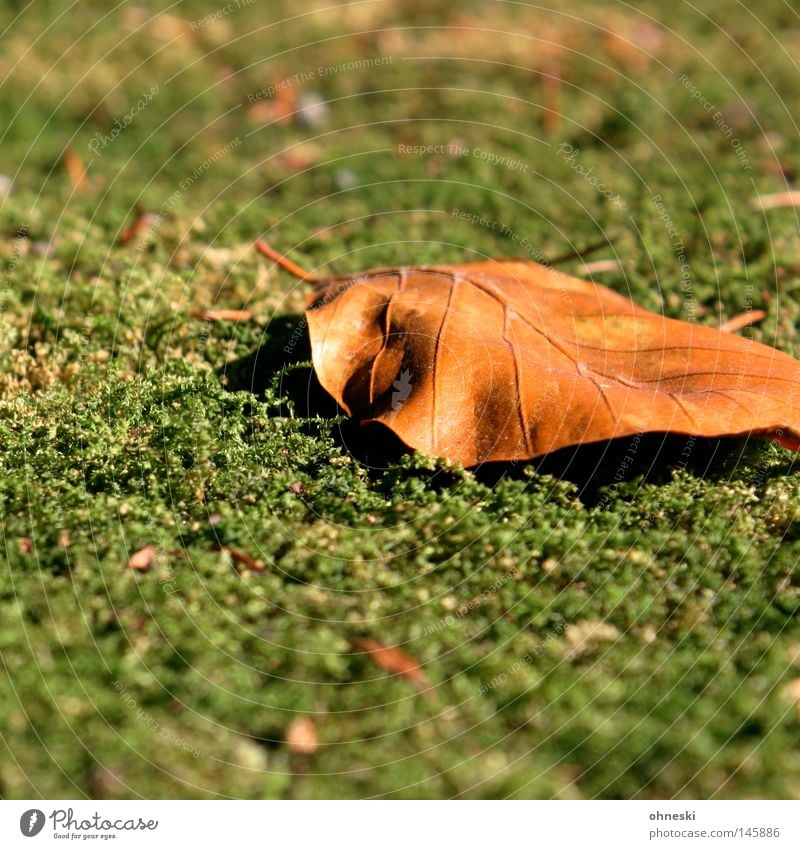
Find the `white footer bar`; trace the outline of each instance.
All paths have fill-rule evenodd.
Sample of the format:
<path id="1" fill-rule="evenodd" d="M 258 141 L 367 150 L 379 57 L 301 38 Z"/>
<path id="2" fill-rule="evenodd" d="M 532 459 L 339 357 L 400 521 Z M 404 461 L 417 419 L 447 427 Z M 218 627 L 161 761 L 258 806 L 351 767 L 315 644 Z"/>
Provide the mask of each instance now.
<path id="1" fill-rule="evenodd" d="M 0 801 L 0 847 L 74 844 L 159 847 L 216 846 L 226 849 L 268 846 L 277 849 L 423 849 L 450 846 L 466 849 L 557 846 L 568 847 L 696 847 L 800 847 L 800 802 L 750 801 L 687 802 L 563 801 L 348 801 L 344 802 L 276 801 L 54 801 Z"/>

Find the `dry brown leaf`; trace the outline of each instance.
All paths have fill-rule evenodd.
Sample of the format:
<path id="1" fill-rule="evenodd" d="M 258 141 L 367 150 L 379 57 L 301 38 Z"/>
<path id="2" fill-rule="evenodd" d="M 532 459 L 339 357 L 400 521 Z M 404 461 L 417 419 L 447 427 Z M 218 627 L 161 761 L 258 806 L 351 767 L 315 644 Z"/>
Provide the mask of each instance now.
<path id="1" fill-rule="evenodd" d="M 422 670 L 419 663 L 402 650 L 396 647 L 389 647 L 372 638 L 364 637 L 354 641 L 354 647 L 367 653 L 381 668 L 394 675 L 398 675 L 411 681 L 422 691 L 429 691 L 433 688 Z"/>
<path id="2" fill-rule="evenodd" d="M 309 717 L 301 717 L 294 720 L 289 727 L 286 736 L 286 744 L 289 751 L 295 754 L 306 755 L 310 755 L 315 753 L 319 747 L 318 739 L 314 722 Z"/>
<path id="3" fill-rule="evenodd" d="M 653 432 L 680 433 L 697 437 L 746 436 L 774 439 L 793 451 L 800 448 L 800 362 L 777 350 L 734 334 L 654 314 L 602 285 L 568 276 L 535 262 L 506 259 L 445 266 L 383 268 L 318 281 L 262 243 L 259 250 L 302 279 L 315 281 L 307 316 L 315 373 L 323 386 L 349 414 L 364 423 L 381 422 L 409 447 L 470 466 L 492 461 L 527 460 L 570 446 Z"/>
<path id="4" fill-rule="evenodd" d="M 156 556 L 156 549 L 151 545 L 147 545 L 130 556 L 128 562 L 128 566 L 133 569 L 140 572 L 147 572 L 151 568 Z"/>
<path id="5" fill-rule="evenodd" d="M 190 314 L 194 318 L 205 321 L 211 322 L 215 321 L 230 322 L 247 321 L 253 319 L 253 313 L 249 310 L 244 310 L 222 309 L 220 310 L 192 310 Z"/>

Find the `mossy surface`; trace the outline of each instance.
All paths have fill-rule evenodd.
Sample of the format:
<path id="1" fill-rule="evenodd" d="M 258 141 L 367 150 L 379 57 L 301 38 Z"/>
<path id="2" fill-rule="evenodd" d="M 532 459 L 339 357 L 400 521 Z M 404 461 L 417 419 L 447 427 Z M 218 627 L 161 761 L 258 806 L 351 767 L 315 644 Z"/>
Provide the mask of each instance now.
<path id="1" fill-rule="evenodd" d="M 512 467 L 465 472 L 436 459 L 406 455 L 349 428 L 312 380 L 300 285 L 251 250 L 260 236 L 317 273 L 346 273 L 377 265 L 462 261 L 484 256 L 553 257 L 605 240 L 585 261 L 619 260 L 595 278 L 664 314 L 710 325 L 750 308 L 768 313 L 752 337 L 800 354 L 800 252 L 795 209 L 758 210 L 754 198 L 787 189 L 799 166 L 796 14 L 783 2 L 674 4 L 552 3 L 550 11 L 503 3 L 351 3 L 326 13 L 313 4 L 245 3 L 202 24 L 210 4 L 141 2 L 101 14 L 87 5 L 37 0 L 0 9 L 0 169 L 14 184 L 0 202 L 0 660 L 0 793 L 3 797 L 416 798 L 800 797 L 799 480 L 792 455 L 771 443 L 648 439 Z M 426 698 L 409 679 L 391 676 L 357 646 L 365 636 L 401 648 L 421 664 L 434 689 Z M 329 104 L 305 121 L 281 120 L 269 88 Z M 312 717 L 320 745 L 312 755 L 293 753 L 285 738 L 297 717 Z M 159 216 L 141 238 L 117 244 L 137 205 Z M 252 322 L 207 322 L 191 314 L 212 308 L 253 310 Z M 149 572 L 128 568 L 130 554 L 150 544 L 157 554 Z M 88 171 L 76 188 L 64 152 L 76 153 Z M 232 562 L 227 549 L 255 558 L 261 571 Z M 559 266 L 583 275 L 581 259 Z"/>

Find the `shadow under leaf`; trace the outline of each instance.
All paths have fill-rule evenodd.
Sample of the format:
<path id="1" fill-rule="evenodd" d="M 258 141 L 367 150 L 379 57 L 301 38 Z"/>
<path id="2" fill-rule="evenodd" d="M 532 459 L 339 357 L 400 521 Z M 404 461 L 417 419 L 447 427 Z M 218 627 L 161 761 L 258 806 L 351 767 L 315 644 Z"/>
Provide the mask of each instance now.
<path id="1" fill-rule="evenodd" d="M 683 470 L 697 477 L 720 479 L 736 477 L 738 464 L 757 465 L 761 443 L 732 438 L 706 438 L 670 433 L 656 432 L 565 448 L 530 462 L 489 463 L 471 470 L 478 481 L 492 487 L 503 479 L 528 477 L 531 464 L 539 472 L 576 484 L 580 499 L 588 504 L 596 503 L 603 488 L 638 479 L 648 483 L 664 484 L 671 480 L 675 470 Z M 336 402 L 321 386 L 311 365 L 311 351 L 305 326 L 293 315 L 274 317 L 265 329 L 264 341 L 252 354 L 226 365 L 220 372 L 228 389 L 262 394 L 270 388 L 287 404 L 287 412 L 301 418 L 331 419 L 331 436 L 350 455 L 377 478 L 394 467 L 410 449 L 385 426 L 376 423 L 366 425 L 350 420 L 341 422 L 342 411 Z M 438 478 L 444 470 L 440 468 L 433 476 Z"/>

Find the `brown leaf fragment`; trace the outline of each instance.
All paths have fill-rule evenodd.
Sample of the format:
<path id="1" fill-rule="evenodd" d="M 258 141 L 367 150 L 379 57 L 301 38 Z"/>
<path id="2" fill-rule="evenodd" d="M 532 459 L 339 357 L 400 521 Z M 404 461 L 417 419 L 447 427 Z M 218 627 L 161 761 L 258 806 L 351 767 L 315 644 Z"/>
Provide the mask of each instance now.
<path id="1" fill-rule="evenodd" d="M 287 731 L 286 738 L 286 744 L 289 751 L 295 754 L 304 755 L 310 755 L 315 753 L 319 749 L 319 744 L 315 725 L 312 719 L 308 717 L 301 717 L 294 720 L 290 725 Z"/>
<path id="2" fill-rule="evenodd" d="M 227 553 L 233 562 L 246 568 L 259 572 L 265 571 L 264 565 L 258 560 L 238 550 L 225 546 L 220 546 L 216 549 Z"/>
<path id="3" fill-rule="evenodd" d="M 542 121 L 544 129 L 549 132 L 556 132 L 561 125 L 562 118 L 561 107 L 561 95 L 562 89 L 561 74 L 557 63 L 541 73 L 542 107 Z"/>
<path id="4" fill-rule="evenodd" d="M 128 566 L 136 571 L 143 572 L 149 571 L 156 557 L 156 549 L 151 545 L 147 545 L 131 555 L 128 561 Z"/>
<path id="5" fill-rule="evenodd" d="M 784 685 L 780 692 L 784 700 L 797 706 L 798 711 L 800 712 L 800 678 L 795 678 Z"/>
<path id="6" fill-rule="evenodd" d="M 268 100 L 260 98 L 266 93 L 266 89 L 257 93 L 257 101 L 248 110 L 248 116 L 257 121 L 269 122 L 273 121 L 280 124 L 289 122 L 296 110 L 296 92 L 291 77 L 273 84 L 270 88 L 273 93 L 272 98 Z"/>
<path id="7" fill-rule="evenodd" d="M 81 191 L 85 188 L 86 174 L 86 169 L 83 161 L 79 155 L 69 148 L 64 154 L 64 165 L 71 183 L 76 191 Z"/>
<path id="8" fill-rule="evenodd" d="M 387 646 L 372 638 L 366 637 L 354 640 L 354 647 L 365 652 L 382 668 L 392 674 L 406 678 L 416 685 L 419 690 L 429 693 L 432 689 L 432 685 L 422 670 L 418 662 L 401 649 Z"/>
<path id="9" fill-rule="evenodd" d="M 222 310 L 192 310 L 190 314 L 194 318 L 205 321 L 212 322 L 229 322 L 248 321 L 252 319 L 253 315 L 252 311 L 248 310 L 220 309 Z"/>
<path id="10" fill-rule="evenodd" d="M 778 208 L 792 207 L 796 207 L 800 206 L 800 191 L 787 191 L 758 196 L 752 200 L 751 205 L 759 209 L 766 210 Z"/>
<path id="11" fill-rule="evenodd" d="M 719 325 L 719 329 L 723 331 L 732 333 L 761 321 L 766 317 L 766 313 L 761 310 L 750 310 L 750 311 L 738 314 L 723 322 Z"/>
<path id="12" fill-rule="evenodd" d="M 147 212 L 143 210 L 138 210 L 135 219 L 132 224 L 122 230 L 118 238 L 118 245 L 126 245 L 142 236 L 151 228 L 155 228 L 161 222 L 161 218 L 160 214 Z"/>
<path id="13" fill-rule="evenodd" d="M 619 638 L 620 634 L 617 628 L 609 623 L 598 621 L 586 621 L 574 623 L 566 632 L 567 657 L 578 657 L 594 650 L 600 644 L 613 641 Z"/>

